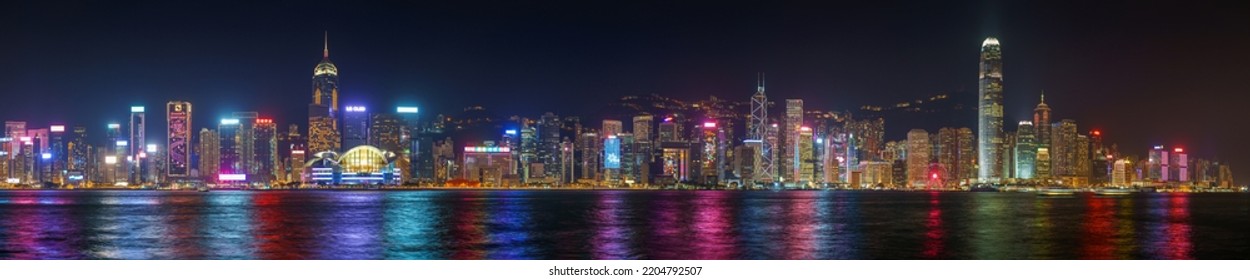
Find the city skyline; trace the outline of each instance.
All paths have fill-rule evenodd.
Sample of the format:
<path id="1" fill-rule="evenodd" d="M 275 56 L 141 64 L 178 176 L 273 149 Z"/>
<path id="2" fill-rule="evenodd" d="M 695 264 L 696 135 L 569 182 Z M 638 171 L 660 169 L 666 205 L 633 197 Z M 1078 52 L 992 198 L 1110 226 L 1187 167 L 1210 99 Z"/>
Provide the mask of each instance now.
<path id="1" fill-rule="evenodd" d="M 1010 124 L 1023 120 L 1028 120 L 1034 104 L 1017 104 L 1022 99 L 1035 103 L 1033 96 L 1040 95 L 1040 89 L 1035 93 L 1028 91 L 1034 88 L 1046 88 L 1054 109 L 1054 120 L 1067 119 L 1074 119 L 1081 123 L 1081 130 L 1100 129 L 1107 131 L 1111 137 L 1108 142 L 1119 143 L 1122 150 L 1138 154 L 1155 145 L 1182 146 L 1209 158 L 1214 157 L 1224 160 L 1231 160 L 1235 166 L 1246 157 L 1240 155 L 1240 151 L 1233 149 L 1237 146 L 1228 144 L 1245 137 L 1233 131 L 1225 131 L 1202 125 L 1166 125 L 1175 122 L 1202 122 L 1200 116 L 1209 115 L 1221 108 L 1221 103 L 1209 103 L 1215 110 L 1193 110 L 1191 115 L 1184 111 L 1173 114 L 1162 114 L 1168 118 L 1160 119 L 1148 110 L 1139 110 L 1131 108 L 1133 102 L 1122 102 L 1130 104 L 1121 104 L 1104 101 L 1100 103 L 1096 97 L 1092 102 L 1079 102 L 1074 96 L 1089 96 L 1089 94 L 1076 91 L 1065 91 L 1063 86 L 1057 86 L 1060 90 L 1049 87 L 1039 86 L 1037 82 L 1030 83 L 1029 79 L 1039 79 L 1029 75 L 1029 68 L 1012 68 L 1016 63 L 1029 64 L 1028 58 L 1038 52 L 1045 53 L 1054 51 L 1030 51 L 1026 48 L 1031 42 L 1029 36 L 1035 36 L 1028 33 L 998 33 L 988 35 L 1003 38 L 1004 43 L 1007 75 L 1014 78 L 1006 79 L 1004 122 Z M 106 123 L 117 122 L 125 113 L 124 109 L 132 105 L 141 105 L 151 109 L 159 108 L 166 102 L 174 100 L 184 100 L 196 105 L 197 110 L 192 124 L 208 124 L 190 128 L 194 131 L 216 124 L 215 120 L 236 111 L 254 111 L 259 112 L 281 124 L 300 124 L 304 130 L 308 124 L 299 122 L 300 116 L 289 114 L 291 110 L 301 111 L 299 103 L 306 103 L 308 88 L 305 80 L 298 79 L 277 81 L 271 80 L 258 81 L 254 79 L 241 78 L 225 82 L 227 84 L 237 81 L 248 83 L 261 83 L 270 86 L 281 84 L 280 88 L 288 88 L 302 85 L 303 91 L 278 94 L 283 100 L 288 98 L 299 102 L 264 102 L 265 98 L 258 98 L 257 102 L 241 102 L 237 99 L 230 105 L 221 106 L 220 102 L 202 93 L 191 94 L 143 93 L 142 89 L 133 98 L 120 94 L 105 94 L 108 98 L 90 104 L 109 104 L 119 102 L 126 102 L 124 106 L 110 107 L 119 109 L 104 110 L 101 105 L 59 114 L 33 114 L 21 108 L 13 108 L 14 104 L 37 104 L 38 101 L 30 100 L 23 96 L 13 96 L 15 101 L 4 106 L 4 119 L 9 120 L 23 120 L 28 122 L 28 127 L 47 127 L 43 124 L 63 124 L 71 126 L 84 126 L 88 128 L 88 134 L 95 138 L 102 136 Z M 759 66 L 746 72 L 729 75 L 718 75 L 710 78 L 706 75 L 688 75 L 692 78 L 686 79 L 679 76 L 671 79 L 686 80 L 689 84 L 694 84 L 701 80 L 714 82 L 692 85 L 694 87 L 731 88 L 735 90 L 715 90 L 706 93 L 699 90 L 658 90 L 659 86 L 654 86 L 652 90 L 643 89 L 634 91 L 616 90 L 617 94 L 592 94 L 604 102 L 589 104 L 606 104 L 621 96 L 630 95 L 643 95 L 652 93 L 690 100 L 695 100 L 711 95 L 730 100 L 741 101 L 747 100 L 753 92 L 752 87 L 756 80 L 749 76 L 757 72 L 769 72 L 769 94 L 774 102 L 794 98 L 804 99 L 807 108 L 819 110 L 850 110 L 865 104 L 881 104 L 896 100 L 905 100 L 939 92 L 961 92 L 968 95 L 973 92 L 963 85 L 971 81 L 970 72 L 952 71 L 959 77 L 948 82 L 960 88 L 952 89 L 947 86 L 930 87 L 928 91 L 918 92 L 911 95 L 885 95 L 889 100 L 853 100 L 864 99 L 864 95 L 883 95 L 870 93 L 858 94 L 848 92 L 829 94 L 818 94 L 807 90 L 797 89 L 823 79 L 795 79 L 798 77 L 811 76 L 802 74 L 795 75 L 794 71 L 785 67 L 769 66 Z M 377 60 L 386 56 L 362 57 L 362 52 L 350 50 L 370 49 L 353 39 L 361 39 L 366 32 L 341 32 L 345 38 L 342 43 L 335 39 L 339 32 L 334 28 L 328 28 L 331 45 L 345 45 L 348 50 L 336 52 L 348 58 L 334 60 L 349 73 L 357 70 L 362 74 L 345 74 L 343 96 L 348 101 L 342 101 L 340 105 L 365 104 L 369 107 L 377 107 L 381 104 L 389 105 L 379 108 L 407 105 L 420 106 L 424 117 L 430 117 L 437 113 L 454 114 L 461 108 L 478 104 L 474 103 L 461 104 L 460 108 L 453 105 L 437 105 L 456 102 L 440 101 L 423 102 L 416 99 L 444 99 L 458 95 L 445 92 L 418 91 L 393 91 L 389 93 L 370 92 L 367 88 L 380 86 L 392 82 L 382 81 L 369 74 L 388 68 L 394 68 L 394 65 L 378 64 Z M 518 108 L 490 105 L 490 99 L 486 99 L 481 104 L 503 116 L 518 115 L 536 118 L 542 111 L 552 111 L 561 116 L 581 115 L 587 119 L 587 123 L 593 123 L 599 118 L 590 113 L 575 113 L 581 110 L 594 110 L 577 106 L 562 106 L 569 109 L 542 109 L 543 106 L 526 106 L 526 100 L 518 100 Z M 163 118 L 150 118 L 147 122 L 146 142 L 157 143 L 154 139 L 164 139 L 163 129 L 157 129 L 165 127 Z M 1089 108 L 1082 110 L 1078 109 L 1091 103 L 1095 105 L 1110 106 L 1120 105 L 1128 108 L 1109 110 L 1105 113 L 1086 118 L 1082 117 Z M 1114 115 L 1147 113 L 1133 118 L 1141 121 L 1135 125 L 1114 125 Z M 34 80 L 46 79 L 47 76 L 73 75 L 69 74 L 54 73 L 47 75 L 35 75 L 38 73 L 46 73 L 50 70 L 35 67 L 36 74 L 24 73 L 3 76 L 10 77 L 29 77 Z M 309 63 L 304 62 L 293 65 L 282 65 L 281 68 L 298 68 L 302 70 L 281 74 L 286 75 L 306 74 Z M 967 55 L 968 45 L 973 45 L 980 39 L 975 39 L 968 42 L 960 42 L 961 46 L 959 51 L 948 55 L 959 57 Z M 1211 121 L 1226 127 L 1236 127 L 1235 119 L 1212 119 Z M 1151 94 L 1142 99 L 1133 101 L 1149 102 L 1153 99 L 1168 99 L 1167 95 Z M 534 94 L 535 99 L 563 99 L 559 93 L 550 95 Z M 53 90 L 46 96 L 51 97 L 81 94 L 76 91 L 71 93 L 57 92 L 63 90 Z M 254 65 L 262 68 L 271 67 L 276 63 L 254 62 L 247 65 L 238 65 L 243 68 Z M 913 128 L 905 123 L 887 123 L 887 127 L 903 129 Z M 180 59 L 176 52 L 172 55 L 156 55 L 149 59 Z M 144 80 L 133 78 L 121 79 L 132 82 L 135 86 L 146 87 Z M 969 68 L 965 65 L 976 65 L 966 61 L 944 66 L 947 67 Z M 1088 63 L 1076 65 L 1088 67 L 1092 64 L 1105 63 L 1107 60 L 1095 58 Z M 272 50 L 269 54 L 284 53 L 305 53 L 297 50 Z M 80 121 L 87 119 L 102 119 L 115 121 L 103 121 L 97 125 Z M 173 75 L 182 75 L 183 71 L 158 67 L 159 71 L 176 73 Z M 198 88 L 196 82 L 182 82 L 180 87 Z M 387 98 L 398 99 L 413 98 L 413 101 L 378 101 Z M 19 89 L 32 87 L 28 82 L 17 82 Z M 408 79 L 391 80 L 397 84 L 413 83 Z M 299 48 L 314 50 L 322 44 L 316 44 Z M 1022 38 L 1019 47 L 1011 41 L 1013 37 Z M 243 89 L 243 93 L 267 95 L 263 93 Z M 222 56 L 226 54 L 214 52 L 204 52 L 211 56 Z M 886 139 L 901 139 L 900 135 L 887 135 Z M 352 58 L 364 58 L 360 64 L 351 62 Z M 966 124 L 948 124 L 947 126 L 957 127 L 970 126 Z M 1159 123 L 1159 126 L 1147 126 L 1140 123 Z M 608 68 L 618 63 L 604 63 L 603 67 Z M 772 115 L 779 113 L 778 107 L 774 106 Z M 111 99 L 130 99 L 134 101 L 128 102 Z M 470 64 L 493 64 L 489 61 Z M 1026 80 L 1018 85 L 1014 79 Z M 925 129 L 935 133 L 936 127 Z M 522 113 L 507 113 L 510 111 L 525 111 Z M 919 63 L 915 65 L 925 66 L 930 63 Z M 310 56 L 305 55 L 305 61 L 311 60 Z M 844 100 L 862 103 L 838 102 Z M 315 35 L 312 39 L 325 39 Z M 61 85 L 48 86 L 52 88 L 62 87 Z M 50 41 L 33 40 L 34 43 Z M 81 106 L 73 103 L 70 108 Z M 30 53 L 30 49 L 18 48 Z M 1160 81 L 1156 86 L 1167 84 Z M 230 94 L 225 94 L 228 103 Z M 1244 42 L 1233 41 L 1233 45 Z M 1055 83 L 1063 84 L 1062 79 Z M 62 116 L 64 117 L 51 117 L 47 115 Z M 354 80 L 347 77 L 357 76 Z M 370 65 L 384 67 L 366 67 Z M 1078 77 L 1071 79 L 1078 80 L 1083 79 Z M 105 88 L 111 88 L 105 82 Z M 1212 95 L 1219 96 L 1219 91 Z M 54 112 L 59 109 L 53 109 L 48 111 Z M 320 33 L 324 31 L 307 31 Z M 114 83 L 111 87 L 117 90 Z M 74 53 L 66 53 L 72 57 Z M 105 62 L 114 60 L 107 58 Z M 159 116 L 160 112 L 152 112 Z M 1172 58 L 1172 60 L 1187 60 Z M 194 73 L 196 69 L 187 72 Z M 740 78 L 730 76 L 745 76 Z M 364 37 L 364 41 L 371 40 Z M 872 68 L 865 71 L 872 72 Z M 425 71 L 438 71 L 433 69 Z M 161 98 L 154 96 L 166 96 Z M 1198 101 L 1205 103 L 1210 101 Z"/>

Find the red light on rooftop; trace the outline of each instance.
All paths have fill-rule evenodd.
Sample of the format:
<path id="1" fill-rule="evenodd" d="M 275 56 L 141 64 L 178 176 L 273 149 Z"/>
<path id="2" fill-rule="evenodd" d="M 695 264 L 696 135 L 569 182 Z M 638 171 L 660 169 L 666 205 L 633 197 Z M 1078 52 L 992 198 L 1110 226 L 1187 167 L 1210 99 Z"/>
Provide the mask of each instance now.
<path id="1" fill-rule="evenodd" d="M 1181 153 L 1185 151 L 1181 148 L 1176 148 L 1175 147 L 1174 152 L 1179 153 Z"/>
<path id="2" fill-rule="evenodd" d="M 258 118 L 255 123 L 260 124 L 266 124 L 273 123 L 273 121 L 272 119 L 262 118 Z"/>
<path id="3" fill-rule="evenodd" d="M 1101 132 L 1097 130 L 1095 130 L 1091 133 L 1096 136 L 1097 136 L 1101 135 Z"/>

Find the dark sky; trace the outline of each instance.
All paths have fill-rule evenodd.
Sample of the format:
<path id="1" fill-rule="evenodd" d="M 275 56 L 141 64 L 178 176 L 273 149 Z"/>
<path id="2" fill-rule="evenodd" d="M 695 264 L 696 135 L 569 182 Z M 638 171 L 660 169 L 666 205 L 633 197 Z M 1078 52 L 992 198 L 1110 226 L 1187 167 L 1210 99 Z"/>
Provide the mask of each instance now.
<path id="1" fill-rule="evenodd" d="M 29 121 L 33 127 L 45 127 L 50 121 L 87 126 L 98 136 L 108 121 L 123 121 L 131 104 L 146 104 L 154 116 L 168 100 L 186 100 L 194 103 L 196 130 L 233 111 L 258 111 L 284 125 L 295 121 L 304 127 L 313 66 L 320 60 L 323 30 L 330 33 L 331 59 L 340 67 L 342 102 L 390 108 L 400 104 L 419 105 L 423 112 L 454 113 L 477 103 L 502 115 L 586 114 L 623 95 L 655 93 L 689 100 L 713 95 L 746 99 L 753 91 L 755 72 L 767 72 L 770 98 L 804 98 L 809 108 L 842 110 L 959 90 L 975 95 L 978 49 L 985 36 L 997 36 L 1003 44 L 1007 124 L 1029 117 L 1040 90 L 1045 90 L 1056 119 L 1073 118 L 1084 132 L 1096 127 L 1125 151 L 1141 155 L 1153 144 L 1183 146 L 1199 156 L 1231 161 L 1239 180 L 1250 179 L 1250 118 L 1243 115 L 1250 91 L 1250 6 L 1231 1 L 1212 3 L 1129 1 L 862 1 L 871 3 L 688 2 L 592 1 L 525 3 L 521 1 L 344 2 L 96 1 L 6 1 L 0 5 L 0 84 L 6 85 L 0 119 Z M 162 120 L 152 116 L 150 137 L 163 140 Z"/>

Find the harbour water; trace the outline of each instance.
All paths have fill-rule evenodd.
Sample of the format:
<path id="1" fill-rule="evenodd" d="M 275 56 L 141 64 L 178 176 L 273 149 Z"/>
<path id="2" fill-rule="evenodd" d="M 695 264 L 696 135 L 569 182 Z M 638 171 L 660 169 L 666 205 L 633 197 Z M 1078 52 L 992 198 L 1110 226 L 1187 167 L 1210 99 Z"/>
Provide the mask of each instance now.
<path id="1" fill-rule="evenodd" d="M 1250 195 L 1243 193 L 1217 194 L 1142 193 L 1120 196 L 1075 195 L 1064 197 L 1043 197 L 1026 193 L 790 191 L 368 191 L 217 191 L 209 193 L 156 191 L 0 191 L 0 259 L 1245 259 L 1250 258 Z"/>

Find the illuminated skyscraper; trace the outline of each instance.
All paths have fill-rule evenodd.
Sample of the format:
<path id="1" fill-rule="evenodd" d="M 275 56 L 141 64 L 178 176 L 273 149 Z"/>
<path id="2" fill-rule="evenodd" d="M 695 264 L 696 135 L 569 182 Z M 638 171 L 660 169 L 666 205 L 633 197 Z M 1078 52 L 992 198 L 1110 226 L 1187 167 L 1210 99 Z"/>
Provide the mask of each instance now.
<path id="1" fill-rule="evenodd" d="M 654 120 L 652 116 L 648 114 L 644 114 L 633 117 L 633 130 L 632 132 L 635 137 L 635 141 L 652 141 L 652 132 L 654 124 Z"/>
<path id="2" fill-rule="evenodd" d="M 929 133 L 922 129 L 913 129 L 907 133 L 906 163 L 907 169 L 907 182 L 909 187 L 914 188 L 921 188 L 927 185 L 929 178 L 928 173 L 932 146 L 929 137 Z"/>
<path id="3" fill-rule="evenodd" d="M 548 112 L 539 119 L 537 132 L 539 144 L 537 150 L 538 161 L 542 163 L 544 172 L 546 178 L 561 178 L 562 171 L 572 173 L 572 170 L 562 170 L 561 165 L 562 154 L 560 133 L 561 127 L 560 119 L 554 113 Z M 570 155 L 574 151 L 568 151 Z M 571 161 L 571 159 L 565 159 Z"/>
<path id="4" fill-rule="evenodd" d="M 343 118 L 342 149 L 346 150 L 359 146 L 368 144 L 369 128 L 369 114 L 366 107 L 362 106 L 346 106 Z"/>
<path id="5" fill-rule="evenodd" d="M 751 118 L 748 122 L 747 135 L 747 140 L 755 140 L 747 143 L 755 143 L 755 149 L 756 161 L 759 168 L 756 172 L 755 178 L 762 183 L 771 183 L 776 175 L 775 171 L 774 153 L 775 149 L 770 142 L 766 141 L 767 131 L 770 126 L 767 115 L 768 101 L 765 91 L 765 83 L 764 74 L 760 73 L 757 79 L 757 91 L 751 98 Z"/>
<path id="6" fill-rule="evenodd" d="M 979 117 L 978 134 L 978 146 L 979 180 L 985 182 L 997 182 L 1003 178 L 1003 164 L 1002 159 L 1003 131 L 1002 127 L 1003 117 L 1003 109 L 1002 105 L 1003 91 L 1002 59 L 1000 45 L 997 39 L 989 36 L 983 43 L 981 49 L 979 79 L 979 98 L 978 113 Z"/>
<path id="7" fill-rule="evenodd" d="M 136 185 L 143 182 L 143 157 L 139 157 L 144 151 L 146 141 L 145 134 L 145 107 L 141 106 L 133 106 L 130 108 L 129 129 L 129 151 L 126 155 L 133 161 L 129 164 L 130 168 L 129 173 L 129 182 Z"/>
<path id="8" fill-rule="evenodd" d="M 634 147 L 631 149 L 634 154 L 632 158 L 634 162 L 635 167 L 633 176 L 637 183 L 644 185 L 650 184 L 652 156 L 654 148 L 653 130 L 654 122 L 652 115 L 644 114 L 633 117 L 633 123 Z"/>
<path id="9" fill-rule="evenodd" d="M 785 127 L 781 132 L 781 136 L 784 143 L 787 143 L 783 150 L 784 159 L 782 162 L 780 169 L 786 171 L 781 174 L 783 180 L 787 182 L 796 181 L 795 177 L 799 170 L 798 141 L 800 130 L 803 126 L 803 101 L 800 99 L 787 99 L 786 104 Z"/>
<path id="10" fill-rule="evenodd" d="M 72 177 L 76 174 L 84 177 L 80 180 L 87 181 L 94 180 L 93 176 L 95 172 L 92 159 L 92 147 L 87 141 L 86 127 L 82 126 L 74 126 L 68 138 L 66 166 L 68 174 Z"/>
<path id="11" fill-rule="evenodd" d="M 1077 168 L 1078 139 L 1077 126 L 1074 120 L 1068 119 L 1064 119 L 1059 122 L 1052 124 L 1051 132 L 1052 134 L 1050 150 L 1052 174 L 1061 179 L 1069 180 L 1078 175 Z"/>
<path id="12" fill-rule="evenodd" d="M 1181 183 L 1189 182 L 1188 157 L 1183 148 L 1174 148 L 1169 164 L 1170 168 L 1168 171 L 1170 174 L 1169 178 L 1170 178 L 1172 182 L 1183 182 Z"/>
<path id="13" fill-rule="evenodd" d="M 217 130 L 219 142 L 218 149 L 219 147 L 218 157 L 219 161 L 216 181 L 220 184 L 228 184 L 247 180 L 246 175 L 247 171 L 242 152 L 244 150 L 241 139 L 243 135 L 240 132 L 241 121 L 238 119 L 222 119 Z"/>
<path id="14" fill-rule="evenodd" d="M 608 119 L 602 121 L 602 132 L 600 136 L 606 139 L 607 137 L 617 135 L 623 132 L 623 125 L 621 121 Z"/>
<path id="15" fill-rule="evenodd" d="M 403 153 L 405 147 L 401 144 L 402 138 L 402 121 L 396 114 L 384 113 L 377 113 L 372 116 L 370 127 L 368 130 L 369 134 L 368 141 L 369 144 L 385 151 L 396 153 L 398 155 Z M 408 168 L 400 168 L 405 170 Z"/>
<path id="16" fill-rule="evenodd" d="M 432 156 L 428 153 L 421 153 L 422 136 L 425 132 L 420 129 L 419 120 L 419 111 L 418 107 L 406 106 L 400 106 L 396 108 L 396 113 L 401 121 L 401 144 L 403 148 L 401 155 L 408 160 L 406 167 L 401 166 L 401 170 L 405 172 L 401 177 L 409 182 L 414 182 L 418 179 L 423 160 L 426 160 L 426 165 L 432 164 L 432 160 L 427 160 Z M 425 174 L 427 177 L 433 174 Z M 425 150 L 430 150 L 428 146 Z"/>
<path id="17" fill-rule="evenodd" d="M 1022 121 L 1018 123 L 1017 134 L 1017 140 L 1014 149 L 1016 163 L 1014 178 L 1025 180 L 1034 179 L 1037 146 L 1036 144 L 1035 129 L 1032 122 L 1028 121 Z"/>
<path id="18" fill-rule="evenodd" d="M 1033 124 L 1035 128 L 1035 133 L 1034 135 L 1037 149 L 1045 148 L 1049 150 L 1051 146 L 1052 139 L 1051 126 L 1050 108 L 1044 101 L 1044 93 L 1041 93 L 1041 100 L 1034 110 L 1033 120 Z M 1041 160 L 1039 151 L 1034 154 L 1039 156 L 1035 162 L 1034 171 L 1034 177 L 1040 179 L 1048 179 L 1052 177 L 1053 173 L 1051 165 L 1051 160 Z"/>
<path id="19" fill-rule="evenodd" d="M 191 166 L 191 149 L 190 144 L 192 137 L 192 107 L 191 103 L 183 101 L 171 101 L 167 103 L 167 150 L 166 154 L 167 158 L 166 164 L 167 176 L 176 180 L 187 178 L 190 174 Z"/>
<path id="20" fill-rule="evenodd" d="M 804 126 L 800 126 L 799 132 L 793 140 L 795 143 L 795 153 L 796 157 L 795 164 L 794 182 L 802 186 L 814 183 L 815 178 L 814 170 L 813 131 L 810 127 Z"/>
<path id="21" fill-rule="evenodd" d="M 313 89 L 313 101 L 309 105 L 309 149 L 314 152 L 331 151 L 339 151 L 341 145 L 337 122 L 338 112 L 338 96 L 339 92 L 338 85 L 339 80 L 337 67 L 328 59 L 328 34 L 323 49 L 323 60 L 314 67 L 314 75 L 312 79 Z"/>
<path id="22" fill-rule="evenodd" d="M 205 182 L 216 182 L 220 164 L 221 140 L 216 130 L 212 130 L 204 127 L 199 133 L 199 163 L 197 167 L 201 178 Z"/>
<path id="23" fill-rule="evenodd" d="M 1091 172 L 1090 183 L 1096 185 L 1103 185 L 1107 183 L 1113 167 L 1112 164 L 1114 159 L 1103 145 L 1101 132 L 1097 130 L 1093 130 L 1089 134 L 1091 145 L 1090 149 L 1091 151 Z"/>
<path id="24" fill-rule="evenodd" d="M 247 174 L 247 180 L 251 180 L 259 174 L 259 169 L 260 165 L 257 161 L 257 145 L 259 144 L 256 138 L 256 123 L 260 115 L 256 112 L 233 112 L 232 119 L 238 120 L 235 140 L 237 145 L 235 149 L 239 152 L 239 167 L 238 172 Z M 226 131 L 218 130 L 222 135 L 223 141 L 226 137 Z"/>
<path id="25" fill-rule="evenodd" d="M 254 120 L 252 147 L 252 158 L 249 176 L 251 182 L 269 183 L 277 179 L 281 174 L 279 167 L 281 164 L 278 152 L 277 136 L 278 132 L 276 123 L 271 119 L 267 118 L 258 118 Z"/>

